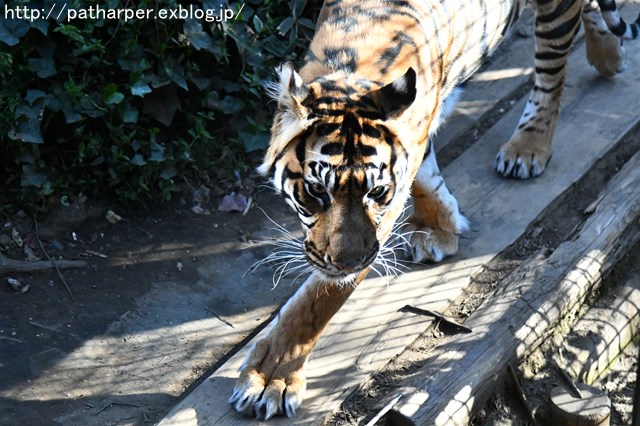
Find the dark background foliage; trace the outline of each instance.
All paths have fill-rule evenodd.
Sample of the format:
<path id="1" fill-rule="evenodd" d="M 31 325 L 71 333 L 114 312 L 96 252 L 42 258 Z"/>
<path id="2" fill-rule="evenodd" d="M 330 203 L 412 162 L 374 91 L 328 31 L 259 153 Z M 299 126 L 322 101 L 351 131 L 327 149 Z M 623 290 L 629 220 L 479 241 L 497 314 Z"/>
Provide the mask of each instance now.
<path id="1" fill-rule="evenodd" d="M 270 120 L 263 85 L 279 63 L 301 57 L 311 35 L 321 2 L 308 0 L 281 2 L 250 0 L 243 2 L 206 1 L 192 2 L 193 6 L 220 16 L 224 9 L 234 10 L 235 18 L 220 22 L 191 19 L 143 19 L 139 20 L 79 19 L 53 18 L 62 7 L 76 10 L 98 4 L 105 9 L 176 9 L 190 4 L 177 1 L 98 1 L 53 0 L 4 2 L 0 0 L 0 162 L 5 200 L 27 206 L 41 205 L 81 193 L 90 196 L 114 196 L 121 201 L 140 203 L 169 199 L 183 177 L 222 180 L 233 174 L 246 173 L 249 167 L 247 154 L 266 147 Z M 50 19 L 7 19 L 6 8 L 24 7 L 45 11 L 54 10 Z"/>

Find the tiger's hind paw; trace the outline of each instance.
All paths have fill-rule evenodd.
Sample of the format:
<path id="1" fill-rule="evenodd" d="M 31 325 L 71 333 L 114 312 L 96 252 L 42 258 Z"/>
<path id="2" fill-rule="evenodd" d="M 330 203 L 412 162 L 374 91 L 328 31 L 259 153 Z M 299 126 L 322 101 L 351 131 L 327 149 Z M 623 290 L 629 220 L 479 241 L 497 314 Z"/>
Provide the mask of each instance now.
<path id="1" fill-rule="evenodd" d="M 526 147 L 525 141 L 521 141 L 517 142 L 509 141 L 501 147 L 496 157 L 494 165 L 497 172 L 505 177 L 511 177 L 519 179 L 527 179 L 539 176 L 543 173 L 550 157 L 549 151 L 544 149 L 531 149 Z"/>
<path id="2" fill-rule="evenodd" d="M 626 66 L 625 62 L 626 54 L 624 49 L 620 42 L 620 38 L 609 32 L 585 31 L 586 49 L 587 61 L 596 68 L 600 75 L 609 78 L 624 70 Z"/>

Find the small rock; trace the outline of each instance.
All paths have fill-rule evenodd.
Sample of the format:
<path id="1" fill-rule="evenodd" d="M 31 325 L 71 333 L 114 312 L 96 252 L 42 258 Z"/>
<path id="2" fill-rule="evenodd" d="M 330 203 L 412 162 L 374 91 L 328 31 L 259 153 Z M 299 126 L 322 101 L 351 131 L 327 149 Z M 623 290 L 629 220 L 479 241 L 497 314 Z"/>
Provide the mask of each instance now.
<path id="1" fill-rule="evenodd" d="M 21 281 L 17 279 L 13 278 L 7 278 L 7 282 L 12 289 L 12 290 L 17 291 L 21 291 L 22 285 Z"/>
<path id="2" fill-rule="evenodd" d="M 40 260 L 40 257 L 36 255 L 34 251 L 28 244 L 24 244 L 23 247 L 23 251 L 27 260 L 30 261 L 35 261 Z"/>
<path id="3" fill-rule="evenodd" d="M 12 230 L 11 237 L 18 247 L 22 247 L 23 243 L 23 240 L 17 228 L 13 228 Z"/>
<path id="4" fill-rule="evenodd" d="M 197 204 L 208 203 L 210 199 L 210 190 L 207 186 L 203 185 L 200 185 L 193 193 L 193 202 Z"/>
<path id="5" fill-rule="evenodd" d="M 111 223 L 114 224 L 122 220 L 123 218 L 112 210 L 108 210 L 105 217 L 106 217 L 106 220 Z"/>
<path id="6" fill-rule="evenodd" d="M 64 250 L 64 246 L 61 242 L 57 240 L 53 240 L 51 243 L 52 247 L 57 250 L 60 251 Z"/>
<path id="7" fill-rule="evenodd" d="M 177 270 L 180 272 L 182 271 L 183 267 L 183 266 L 182 262 L 177 262 L 176 265 Z"/>
<path id="8" fill-rule="evenodd" d="M 195 204 L 191 209 L 192 212 L 198 215 L 210 215 L 211 213 L 212 212 L 208 209 L 204 208 L 199 204 Z"/>

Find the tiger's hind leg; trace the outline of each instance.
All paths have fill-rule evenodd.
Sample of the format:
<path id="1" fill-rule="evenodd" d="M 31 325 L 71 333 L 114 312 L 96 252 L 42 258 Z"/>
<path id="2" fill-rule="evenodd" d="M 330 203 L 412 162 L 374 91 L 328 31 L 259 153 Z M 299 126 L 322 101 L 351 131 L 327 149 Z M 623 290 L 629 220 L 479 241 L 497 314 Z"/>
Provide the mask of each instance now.
<path id="1" fill-rule="evenodd" d="M 468 220 L 460 213 L 457 201 L 449 191 L 441 175 L 437 164 L 433 145 L 429 142 L 426 156 L 420 167 L 412 186 L 414 209 L 413 214 L 406 229 L 408 236 L 406 246 L 414 261 L 419 262 L 431 261 L 438 262 L 448 256 L 455 254 L 458 249 L 458 235 L 468 229 Z"/>
<path id="2" fill-rule="evenodd" d="M 613 34 L 608 28 L 605 22 L 596 1 L 584 0 L 582 16 L 582 20 L 585 28 L 585 33 L 586 51 L 588 62 L 595 67 L 600 74 L 605 77 L 611 77 L 624 69 L 625 52 L 619 37 Z"/>
<path id="3" fill-rule="evenodd" d="M 551 154 L 552 139 L 560 109 L 560 104 L 567 68 L 567 60 L 569 51 L 580 23 L 582 0 L 536 1 L 535 48 L 535 69 L 534 86 L 513 136 L 500 149 L 497 155 L 495 165 L 496 170 L 504 176 L 525 179 L 537 176 L 543 173 Z"/>

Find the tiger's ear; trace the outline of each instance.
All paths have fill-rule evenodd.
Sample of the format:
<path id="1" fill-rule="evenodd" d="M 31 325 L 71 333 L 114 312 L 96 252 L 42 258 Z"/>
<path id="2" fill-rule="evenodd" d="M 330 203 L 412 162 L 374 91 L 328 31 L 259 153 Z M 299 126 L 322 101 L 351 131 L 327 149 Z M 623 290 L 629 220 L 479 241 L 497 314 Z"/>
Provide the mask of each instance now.
<path id="1" fill-rule="evenodd" d="M 416 95 L 416 72 L 410 67 L 403 76 L 388 84 L 377 91 L 378 98 L 377 101 L 378 106 L 386 119 L 392 119 L 397 117 L 402 113 L 414 102 Z"/>
<path id="2" fill-rule="evenodd" d="M 303 101 L 310 95 L 310 91 L 308 87 L 303 81 L 290 62 L 286 62 L 277 70 L 279 77 L 278 81 L 271 85 L 268 90 L 273 98 L 277 100 L 279 109 L 284 112 L 290 113 L 297 117 L 302 118 L 306 117 L 307 113 L 307 108 L 303 105 Z"/>
<path id="3" fill-rule="evenodd" d="M 278 102 L 278 111 L 275 116 L 271 131 L 271 139 L 262 164 L 257 170 L 265 177 L 274 169 L 275 162 L 279 155 L 294 139 L 308 128 L 315 119 L 309 118 L 309 108 L 304 104 L 313 96 L 309 87 L 305 84 L 300 76 L 294 69 L 292 64 L 287 62 L 278 69 L 279 79 L 268 86 L 267 90 L 273 99 Z"/>

